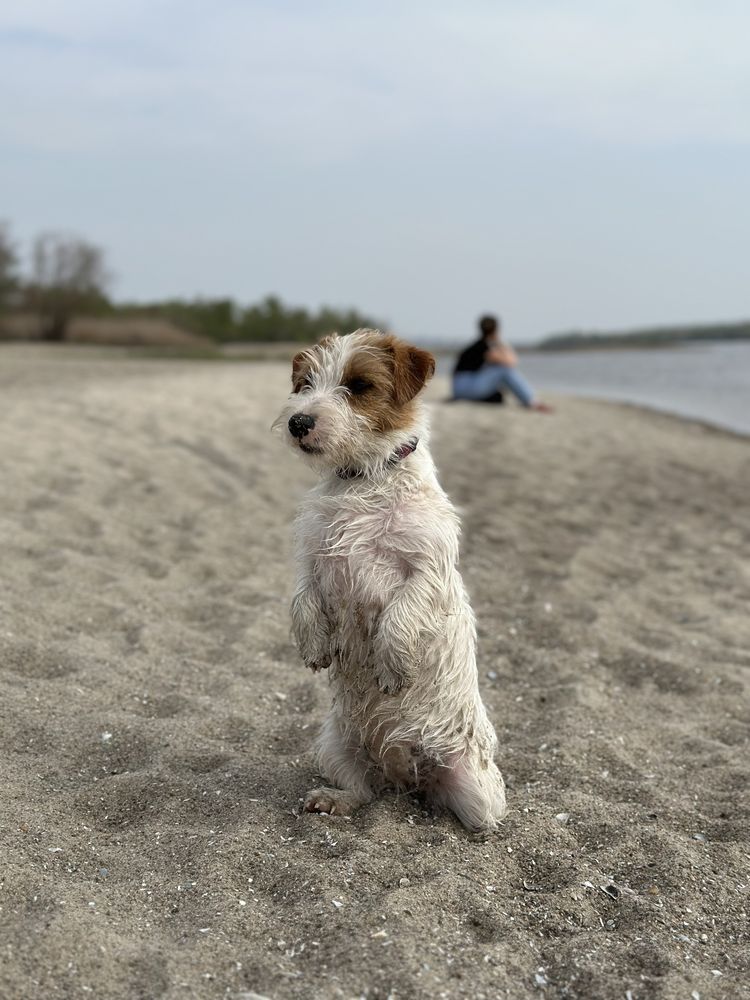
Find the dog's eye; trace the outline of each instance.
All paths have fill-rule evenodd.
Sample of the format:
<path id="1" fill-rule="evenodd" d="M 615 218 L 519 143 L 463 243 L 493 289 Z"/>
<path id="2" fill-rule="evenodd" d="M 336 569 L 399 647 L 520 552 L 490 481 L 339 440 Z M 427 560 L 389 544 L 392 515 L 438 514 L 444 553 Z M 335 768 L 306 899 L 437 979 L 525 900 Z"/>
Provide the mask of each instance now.
<path id="1" fill-rule="evenodd" d="M 372 387 L 372 383 L 369 382 L 362 378 L 352 378 L 346 382 L 346 388 L 354 395 L 361 395 L 368 391 Z"/>

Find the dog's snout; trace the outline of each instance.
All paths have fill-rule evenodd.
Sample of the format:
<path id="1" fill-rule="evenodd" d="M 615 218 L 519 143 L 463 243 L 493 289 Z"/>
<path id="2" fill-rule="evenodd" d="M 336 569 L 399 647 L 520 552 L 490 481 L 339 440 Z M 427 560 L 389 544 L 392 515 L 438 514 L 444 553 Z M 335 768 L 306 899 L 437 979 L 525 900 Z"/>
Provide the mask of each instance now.
<path id="1" fill-rule="evenodd" d="M 291 416 L 288 422 L 289 430 L 293 437 L 300 439 L 304 437 L 315 425 L 315 418 L 308 414 L 296 413 Z"/>

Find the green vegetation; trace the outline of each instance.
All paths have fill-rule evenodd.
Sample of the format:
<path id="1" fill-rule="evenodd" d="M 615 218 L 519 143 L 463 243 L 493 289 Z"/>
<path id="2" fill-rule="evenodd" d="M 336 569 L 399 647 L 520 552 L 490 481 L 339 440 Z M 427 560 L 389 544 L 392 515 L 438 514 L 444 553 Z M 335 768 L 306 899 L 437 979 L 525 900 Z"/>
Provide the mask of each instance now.
<path id="1" fill-rule="evenodd" d="M 199 340 L 193 344 L 195 350 L 210 348 L 210 343 L 249 342 L 312 342 L 331 332 L 347 332 L 362 327 L 381 327 L 378 321 L 355 310 L 323 307 L 316 311 L 284 305 L 278 297 L 269 295 L 258 304 L 243 306 L 228 298 L 206 299 L 172 299 L 147 303 L 117 303 L 108 296 L 109 277 L 104 251 L 73 234 L 43 233 L 32 242 L 30 275 L 23 275 L 18 272 L 18 253 L 7 224 L 0 223 L 0 313 L 4 318 L 0 332 L 11 337 L 34 336 L 49 340 L 69 340 L 76 321 L 89 318 L 109 322 L 109 329 L 101 341 L 141 343 L 148 338 L 139 327 L 153 331 L 152 342 L 158 344 L 160 335 L 153 325 L 157 320 L 195 338 L 210 342 L 201 348 Z M 130 332 L 117 334 L 116 325 L 127 326 Z M 86 339 L 93 343 L 97 339 L 89 332 Z M 175 341 L 174 333 L 168 340 Z"/>
<path id="2" fill-rule="evenodd" d="M 537 345 L 540 350 L 578 350 L 598 348 L 654 347 L 671 346 L 687 342 L 722 340 L 741 340 L 750 339 L 750 320 L 732 323 L 650 328 L 623 332 L 575 331 L 549 336 Z"/>
<path id="3" fill-rule="evenodd" d="M 362 327 L 380 327 L 377 321 L 352 309 L 341 310 L 325 307 L 313 313 L 303 308 L 285 306 L 277 296 L 268 296 L 258 304 L 242 307 L 230 299 L 198 299 L 190 301 L 179 299 L 143 304 L 111 304 L 109 316 L 156 317 L 168 320 L 184 330 L 217 342 L 312 342 L 333 331 L 347 332 Z"/>
<path id="4" fill-rule="evenodd" d="M 18 278 L 17 274 L 18 258 L 16 247 L 11 238 L 9 228 L 6 223 L 0 221 L 0 315 L 9 308 L 17 287 Z"/>

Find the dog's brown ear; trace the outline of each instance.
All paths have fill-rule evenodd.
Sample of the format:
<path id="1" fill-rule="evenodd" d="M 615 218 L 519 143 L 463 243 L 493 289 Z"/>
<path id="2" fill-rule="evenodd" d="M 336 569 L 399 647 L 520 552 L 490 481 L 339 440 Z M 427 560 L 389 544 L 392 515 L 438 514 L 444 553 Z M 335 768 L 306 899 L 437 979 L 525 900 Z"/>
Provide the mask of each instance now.
<path id="1" fill-rule="evenodd" d="M 325 349 L 338 339 L 339 335 L 337 332 L 333 332 L 325 335 L 318 341 L 316 346 L 318 346 Z"/>
<path id="2" fill-rule="evenodd" d="M 415 397 L 435 372 L 435 360 L 432 354 L 425 350 L 395 341 L 393 345 L 394 365 L 394 396 L 397 404 L 403 405 Z"/>
<path id="3" fill-rule="evenodd" d="M 292 361 L 292 383 L 294 393 L 299 392 L 304 384 L 305 376 L 309 368 L 309 355 L 307 351 L 303 351 L 296 354 Z"/>

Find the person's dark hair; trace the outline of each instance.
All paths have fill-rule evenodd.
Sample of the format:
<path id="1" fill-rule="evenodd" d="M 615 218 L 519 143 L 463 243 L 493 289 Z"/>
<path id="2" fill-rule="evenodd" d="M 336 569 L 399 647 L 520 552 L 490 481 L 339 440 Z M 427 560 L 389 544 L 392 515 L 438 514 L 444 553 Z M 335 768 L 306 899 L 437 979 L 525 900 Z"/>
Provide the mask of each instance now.
<path id="1" fill-rule="evenodd" d="M 499 325 L 499 321 L 495 316 L 487 314 L 482 316 L 479 320 L 479 329 L 483 337 L 486 338 L 497 332 Z"/>

